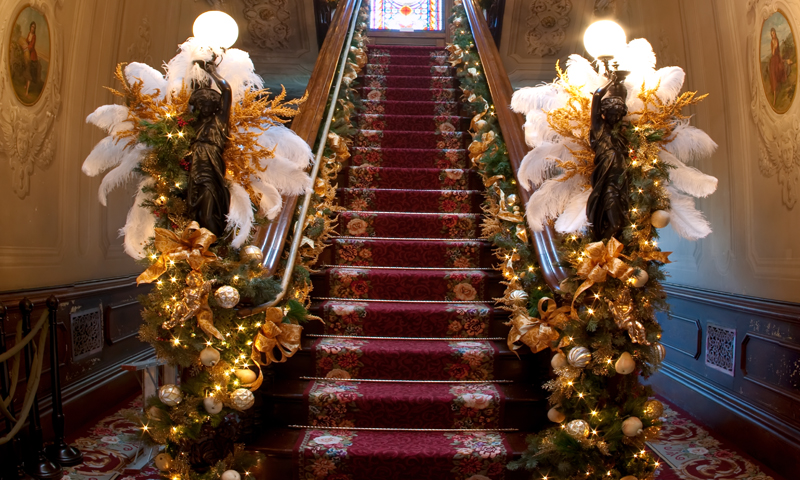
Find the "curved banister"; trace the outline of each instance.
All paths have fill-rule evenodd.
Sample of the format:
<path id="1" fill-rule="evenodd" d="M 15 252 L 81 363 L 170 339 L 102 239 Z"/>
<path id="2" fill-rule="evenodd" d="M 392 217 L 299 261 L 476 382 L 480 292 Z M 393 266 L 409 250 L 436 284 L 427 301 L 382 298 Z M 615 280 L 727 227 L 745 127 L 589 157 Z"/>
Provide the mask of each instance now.
<path id="1" fill-rule="evenodd" d="M 501 60 L 486 19 L 472 0 L 462 0 L 465 9 L 474 40 L 488 85 L 500 127 L 508 152 L 510 162 L 515 175 L 528 149 L 524 137 L 522 116 L 510 109 L 511 98 L 513 91 L 507 73 Z M 547 225 L 542 232 L 529 231 L 531 236 L 545 281 L 554 291 L 558 291 L 561 281 L 569 275 L 566 269 L 561 267 L 556 244 L 556 235 L 551 225 Z M 526 189 L 517 181 L 518 191 L 522 204 L 526 205 L 532 193 Z"/>
<path id="2" fill-rule="evenodd" d="M 356 8 L 360 0 L 341 0 L 338 5 L 324 42 L 321 48 L 306 91 L 309 96 L 292 123 L 292 130 L 313 148 L 315 144 L 330 93 L 339 60 L 347 38 L 351 18 L 357 14 Z M 278 217 L 267 225 L 256 230 L 254 237 L 253 244 L 261 248 L 264 253 L 263 265 L 267 276 L 271 276 L 276 273 L 297 205 L 298 196 L 284 196 L 283 207 Z"/>

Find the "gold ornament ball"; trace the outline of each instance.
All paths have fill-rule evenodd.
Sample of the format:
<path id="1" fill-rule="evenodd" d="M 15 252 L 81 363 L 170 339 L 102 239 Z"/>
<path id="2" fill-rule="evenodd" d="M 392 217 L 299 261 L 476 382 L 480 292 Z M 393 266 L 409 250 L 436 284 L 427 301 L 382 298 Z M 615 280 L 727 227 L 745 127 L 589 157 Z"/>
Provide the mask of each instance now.
<path id="1" fill-rule="evenodd" d="M 461 26 L 463 21 L 461 17 L 456 17 L 453 21 L 453 25 L 457 26 L 455 27 Z"/>
<path id="2" fill-rule="evenodd" d="M 235 470 L 226 470 L 221 476 L 221 480 L 241 480 L 241 477 L 239 473 Z"/>
<path id="3" fill-rule="evenodd" d="M 262 250 L 258 247 L 254 245 L 249 245 L 242 248 L 240 252 L 240 261 L 244 263 L 248 263 L 252 261 L 261 262 L 263 259 L 263 254 Z"/>
<path id="4" fill-rule="evenodd" d="M 581 419 L 576 419 L 578 420 L 573 420 L 566 424 L 565 431 L 570 435 L 575 438 L 585 438 L 589 435 L 590 429 L 589 424 L 585 421 Z"/>
<path id="5" fill-rule="evenodd" d="M 159 470 L 164 471 L 169 469 L 170 465 L 173 460 L 169 454 L 165 453 L 160 453 L 155 457 L 154 462 L 155 465 Z"/>
<path id="6" fill-rule="evenodd" d="M 183 396 L 182 392 L 179 387 L 173 384 L 167 384 L 160 387 L 159 392 L 159 399 L 166 405 L 172 407 L 176 406 L 183 400 Z"/>
<path id="7" fill-rule="evenodd" d="M 551 365 L 554 369 L 566 367 L 569 363 L 567 357 L 563 353 L 559 352 L 552 357 L 551 361 Z"/>
<path id="8" fill-rule="evenodd" d="M 660 401 L 655 399 L 651 399 L 644 403 L 644 415 L 651 419 L 655 419 L 659 418 L 663 415 L 664 409 L 663 405 Z"/>
<path id="9" fill-rule="evenodd" d="M 663 228 L 670 224 L 670 212 L 663 210 L 655 210 L 651 215 L 650 221 L 652 226 L 656 228 Z"/>
<path id="10" fill-rule="evenodd" d="M 575 347 L 569 351 L 568 356 L 568 360 L 569 364 L 576 368 L 583 368 L 587 366 L 591 359 L 591 354 L 586 347 Z"/>
<path id="11" fill-rule="evenodd" d="M 659 363 L 663 362 L 665 358 L 666 354 L 666 351 L 664 346 L 660 343 L 655 343 L 653 346 L 654 351 L 655 355 L 658 360 Z"/>
<path id="12" fill-rule="evenodd" d="M 639 435 L 643 432 L 643 425 L 641 421 L 638 417 L 630 417 L 623 421 L 622 428 L 624 435 L 631 437 L 635 437 Z"/>
<path id="13" fill-rule="evenodd" d="M 631 278 L 630 282 L 633 287 L 640 288 L 645 286 L 649 279 L 649 276 L 646 270 L 641 269 L 636 273 L 629 278 Z"/>
<path id="14" fill-rule="evenodd" d="M 509 299 L 513 305 L 521 307 L 526 305 L 529 298 L 527 293 L 523 290 L 513 290 L 509 295 Z"/>
<path id="15" fill-rule="evenodd" d="M 257 378 L 257 374 L 251 370 L 247 368 L 242 368 L 240 369 L 236 369 L 234 373 L 239 380 L 243 384 L 250 384 L 254 382 Z"/>
<path id="16" fill-rule="evenodd" d="M 211 397 L 206 397 L 203 401 L 204 408 L 208 413 L 212 415 L 217 414 L 221 412 L 223 408 L 223 403 L 217 399 L 210 396 Z"/>
<path id="17" fill-rule="evenodd" d="M 517 198 L 516 194 L 511 194 L 506 197 L 506 201 L 508 206 L 513 206 L 516 204 Z"/>
<path id="18" fill-rule="evenodd" d="M 201 351 L 199 356 L 201 362 L 204 366 L 211 367 L 215 366 L 219 362 L 220 358 L 220 352 L 214 348 L 210 346 L 208 346 Z"/>
<path id="19" fill-rule="evenodd" d="M 242 411 L 246 410 L 253 406 L 254 402 L 254 397 L 253 393 L 249 390 L 245 388 L 240 388 L 235 390 L 231 396 L 231 400 L 236 408 Z"/>
<path id="20" fill-rule="evenodd" d="M 215 298 L 220 306 L 223 308 L 229 309 L 235 307 L 239 303 L 240 299 L 240 295 L 237 289 L 231 286 L 223 286 L 216 290 L 215 294 Z"/>
<path id="21" fill-rule="evenodd" d="M 619 480 L 638 480 L 638 478 L 632 475 L 628 475 L 628 476 L 623 477 Z"/>
<path id="22" fill-rule="evenodd" d="M 615 368 L 616 372 L 623 375 L 627 375 L 631 373 L 635 370 L 636 364 L 633 358 L 629 352 L 623 352 L 615 364 Z"/>
<path id="23" fill-rule="evenodd" d="M 553 407 L 548 411 L 547 416 L 549 420 L 555 423 L 560 423 L 564 421 L 566 416 L 555 407 Z"/>

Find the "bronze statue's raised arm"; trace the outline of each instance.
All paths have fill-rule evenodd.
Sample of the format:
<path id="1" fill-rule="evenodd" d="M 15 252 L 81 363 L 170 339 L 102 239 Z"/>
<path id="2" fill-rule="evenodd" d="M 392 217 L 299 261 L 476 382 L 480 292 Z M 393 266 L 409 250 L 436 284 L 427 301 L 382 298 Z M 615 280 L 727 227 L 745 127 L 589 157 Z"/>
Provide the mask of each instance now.
<path id="1" fill-rule="evenodd" d="M 592 130 L 599 129 L 603 121 L 601 111 L 601 103 L 603 98 L 610 88 L 616 81 L 616 76 L 612 71 L 611 77 L 605 85 L 597 89 L 593 95 L 591 110 L 591 122 Z"/>
<path id="2" fill-rule="evenodd" d="M 214 80 L 220 90 L 222 99 L 221 106 L 221 113 L 225 120 L 226 125 L 229 125 L 232 102 L 232 91 L 230 86 L 227 81 L 218 74 L 216 70 L 216 65 L 212 62 L 205 62 L 205 69 Z"/>

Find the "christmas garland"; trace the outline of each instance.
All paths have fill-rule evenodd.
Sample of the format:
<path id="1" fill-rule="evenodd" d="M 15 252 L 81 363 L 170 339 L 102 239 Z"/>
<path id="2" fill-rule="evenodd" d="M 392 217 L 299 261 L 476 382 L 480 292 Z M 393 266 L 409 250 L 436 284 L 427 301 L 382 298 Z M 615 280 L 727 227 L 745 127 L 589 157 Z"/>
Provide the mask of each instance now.
<path id="1" fill-rule="evenodd" d="M 675 230 L 692 239 L 710 232 L 705 222 L 675 189 L 697 196 L 710 193 L 717 182 L 668 155 L 698 156 L 713 150 L 714 144 L 688 125 L 680 110 L 703 99 L 690 92 L 678 96 L 674 79 L 643 82 L 636 99 L 640 108 L 631 113 L 621 132 L 630 148 L 629 221 L 619 237 L 593 241 L 585 231 L 585 222 L 572 220 L 573 231 L 559 238 L 560 255 L 571 273 L 556 295 L 540 277 L 536 257 L 528 241 L 522 207 L 515 196 L 517 188 L 463 6 L 457 0 L 450 21 L 454 42 L 448 46 L 451 64 L 456 67 L 472 121 L 470 155 L 485 183 L 483 237 L 493 243 L 507 290 L 497 303 L 510 312 L 509 348 L 517 350 L 522 342 L 536 352 L 549 348 L 556 352 L 551 362 L 556 376 L 543 386 L 551 392 L 548 418 L 558 425 L 529 437 L 529 450 L 508 468 L 535 470 L 545 478 L 634 480 L 652 478 L 658 463 L 644 448 L 644 443 L 658 434 L 663 406 L 638 379 L 653 374 L 665 356 L 654 311 L 666 309 L 662 268 L 670 255 L 657 247 L 658 231 L 670 217 L 683 223 Z M 523 163 L 517 178 L 539 185 L 549 182 L 557 189 L 572 179 L 577 185 L 570 198 L 584 194 L 576 210 L 585 212 L 586 190 L 594 155 L 588 143 L 589 109 L 593 90 L 574 86 L 560 69 L 558 87 L 537 87 L 557 92 L 526 92 L 529 108 L 511 105 L 529 116 L 525 136 L 539 141 Z M 538 188 L 546 192 L 525 206 L 528 223 L 538 230 L 547 219 L 571 214 L 564 204 L 549 210 L 540 204 L 552 200 L 544 186 Z M 557 136 L 568 139 L 562 157 L 545 153 L 541 139 Z M 532 181 L 535 159 L 553 166 L 537 170 L 547 180 Z M 695 144 L 688 144 L 686 132 L 694 133 Z M 673 88 L 674 94 L 664 94 L 665 88 Z M 662 72 L 662 78 L 676 71 Z"/>

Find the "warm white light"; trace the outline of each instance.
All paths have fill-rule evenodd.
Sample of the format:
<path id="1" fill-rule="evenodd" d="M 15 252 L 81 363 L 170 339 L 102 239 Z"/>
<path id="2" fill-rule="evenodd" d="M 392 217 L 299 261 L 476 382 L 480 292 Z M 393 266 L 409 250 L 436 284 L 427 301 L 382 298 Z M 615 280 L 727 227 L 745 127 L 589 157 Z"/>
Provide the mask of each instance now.
<path id="1" fill-rule="evenodd" d="M 594 23 L 588 27 L 584 35 L 584 45 L 588 53 L 595 58 L 604 57 L 608 56 L 613 57 L 626 46 L 626 35 L 623 29 L 615 22 L 608 20 L 602 20 Z"/>
<path id="2" fill-rule="evenodd" d="M 195 38 L 202 44 L 213 47 L 229 48 L 235 43 L 238 37 L 239 30 L 236 21 L 229 15 L 220 11 L 208 11 L 198 16 L 193 25 L 193 33 Z"/>

